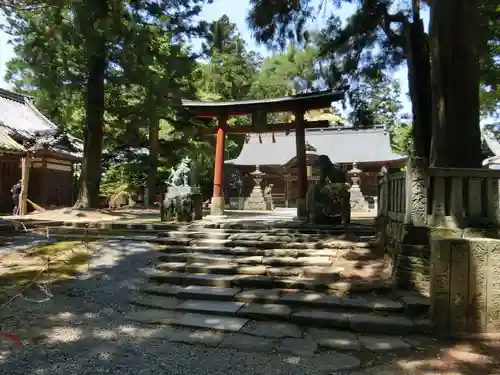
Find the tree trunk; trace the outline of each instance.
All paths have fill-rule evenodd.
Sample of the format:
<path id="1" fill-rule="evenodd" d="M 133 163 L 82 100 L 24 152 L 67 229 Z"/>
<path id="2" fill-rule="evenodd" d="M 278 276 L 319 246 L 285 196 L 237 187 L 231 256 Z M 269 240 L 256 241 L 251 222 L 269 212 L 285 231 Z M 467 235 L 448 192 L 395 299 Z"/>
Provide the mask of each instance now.
<path id="1" fill-rule="evenodd" d="M 94 37 L 87 40 L 87 55 L 88 76 L 86 85 L 85 102 L 85 108 L 86 122 L 84 132 L 84 146 L 81 177 L 80 182 L 79 195 L 74 207 L 77 208 L 100 208 L 99 196 L 99 192 L 101 177 L 101 164 L 104 114 L 105 106 L 105 74 L 107 62 L 106 40 L 103 34 L 96 32 L 86 34 Z M 98 13 L 94 13 L 96 21 L 105 19 L 108 14 L 108 5 L 106 0 L 99 0 Z"/>
<path id="2" fill-rule="evenodd" d="M 154 204 L 157 191 L 157 170 L 158 164 L 159 142 L 159 123 L 156 118 L 152 118 L 149 125 L 149 166 L 147 178 L 147 200 L 144 202 L 148 205 L 152 205 Z"/>
<path id="3" fill-rule="evenodd" d="M 415 156 L 420 159 L 423 159 L 425 164 L 428 164 L 430 157 L 430 150 L 432 131 L 431 125 L 432 113 L 432 102 L 429 94 L 431 91 L 431 74 L 430 59 L 428 43 L 428 38 L 424 31 L 423 22 L 419 19 L 410 25 L 407 31 L 407 53 L 408 75 L 409 88 L 412 105 L 413 122 L 412 133 L 415 152 Z"/>
<path id="4" fill-rule="evenodd" d="M 432 124 L 431 165 L 441 167 L 480 168 L 482 164 L 480 127 L 479 126 L 479 76 L 478 41 L 478 15 L 479 7 L 478 0 L 441 0 L 432 2 L 431 13 L 430 41 L 432 68 L 432 101 L 433 107 Z"/>

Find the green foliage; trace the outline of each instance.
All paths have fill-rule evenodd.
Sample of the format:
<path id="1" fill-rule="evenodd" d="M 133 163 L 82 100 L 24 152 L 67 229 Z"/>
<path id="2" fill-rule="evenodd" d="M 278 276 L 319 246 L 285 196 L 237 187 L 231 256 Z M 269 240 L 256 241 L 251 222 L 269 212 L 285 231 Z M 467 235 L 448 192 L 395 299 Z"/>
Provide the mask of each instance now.
<path id="1" fill-rule="evenodd" d="M 371 79 L 366 78 L 359 83 L 355 89 L 351 90 L 350 99 L 352 106 L 352 110 L 349 116 L 349 120 L 354 126 L 361 127 L 372 127 L 376 125 L 383 125 L 390 131 L 399 124 L 399 113 L 402 108 L 402 104 L 400 100 L 401 92 L 399 82 L 384 75 L 381 78 Z"/>
<path id="2" fill-rule="evenodd" d="M 6 78 L 15 85 L 18 91 L 32 93 L 40 109 L 63 128 L 75 135 L 83 138 L 86 128 L 94 139 L 94 147 L 100 144 L 100 129 L 104 129 L 105 167 L 111 166 L 107 156 L 119 153 L 130 155 L 128 151 L 148 145 L 148 130 L 155 132 L 160 119 L 167 119 L 170 127 L 174 127 L 173 136 L 162 141 L 171 144 L 156 147 L 170 154 L 171 148 L 188 144 L 187 138 L 194 132 L 191 122 L 185 121 L 181 106 L 181 97 L 194 97 L 195 87 L 192 86 L 195 62 L 187 46 L 188 39 L 203 32 L 203 26 L 194 20 L 201 9 L 202 0 L 121 1 L 89 0 L 84 2 L 69 0 L 60 3 L 47 2 L 35 12 L 18 7 L 3 8 L 8 16 L 9 26 L 6 30 L 14 37 L 16 58 L 9 62 Z M 101 176 L 99 163 L 89 163 L 88 155 L 100 155 L 100 150 L 93 148 L 91 153 L 85 152 L 84 169 L 92 169 L 93 173 L 84 174 L 85 186 L 96 184 L 95 178 Z M 156 151 L 143 165 L 151 165 L 156 157 Z M 103 64 L 104 75 L 99 75 L 96 63 Z M 104 109 L 96 99 L 104 96 Z M 98 114 L 103 111 L 104 118 Z"/>
<path id="3" fill-rule="evenodd" d="M 293 93 L 305 93 L 324 88 L 318 64 L 318 50 L 314 45 L 303 49 L 298 49 L 291 45 L 285 52 L 266 58 L 263 62 L 259 72 L 250 90 L 250 96 L 254 98 L 264 98 L 284 96 Z"/>
<path id="4" fill-rule="evenodd" d="M 402 123 L 394 128 L 391 134 L 391 144 L 393 152 L 400 155 L 414 155 L 414 152 L 412 136 L 412 127 L 410 124 L 406 124 Z"/>

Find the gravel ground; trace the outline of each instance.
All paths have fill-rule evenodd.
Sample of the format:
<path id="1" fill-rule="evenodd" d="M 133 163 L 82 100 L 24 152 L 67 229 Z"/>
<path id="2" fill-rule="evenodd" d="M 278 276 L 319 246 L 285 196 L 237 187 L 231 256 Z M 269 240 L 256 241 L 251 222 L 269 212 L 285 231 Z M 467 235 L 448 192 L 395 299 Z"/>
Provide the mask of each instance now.
<path id="1" fill-rule="evenodd" d="M 88 272 L 78 279 L 67 281 L 51 288 L 54 297 L 44 303 L 36 303 L 19 298 L 6 308 L 0 311 L 0 332 L 14 333 L 23 339 L 23 346 L 18 346 L 5 340 L 0 340 L 0 374 L 44 375 L 69 374 L 168 374 L 175 375 L 276 374 L 389 375 L 406 375 L 411 373 L 401 371 L 399 366 L 377 367 L 363 370 L 342 368 L 347 355 L 324 352 L 307 358 L 271 353 L 248 353 L 235 350 L 182 344 L 167 341 L 155 336 L 156 328 L 131 324 L 123 319 L 124 314 L 135 309 L 128 302 L 135 284 L 144 280 L 140 270 L 151 266 L 155 257 L 155 251 L 149 244 L 123 241 L 105 241 L 100 247 L 90 265 Z M 30 299 L 42 298 L 41 293 L 31 292 Z M 410 372 L 414 375 L 425 372 Z"/>

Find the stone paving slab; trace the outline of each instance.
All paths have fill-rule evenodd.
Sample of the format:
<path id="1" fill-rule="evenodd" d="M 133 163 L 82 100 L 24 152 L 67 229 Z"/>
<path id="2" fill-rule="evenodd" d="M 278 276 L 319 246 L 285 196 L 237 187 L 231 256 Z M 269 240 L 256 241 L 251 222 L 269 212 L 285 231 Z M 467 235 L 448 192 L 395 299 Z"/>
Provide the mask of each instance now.
<path id="1" fill-rule="evenodd" d="M 378 333 L 391 335 L 410 334 L 416 332 L 416 326 L 412 320 L 402 316 L 382 316 L 364 313 L 360 313 L 358 314 L 353 314 L 349 319 L 349 325 L 352 330 L 358 332 L 369 332 L 374 334 Z"/>
<path id="2" fill-rule="evenodd" d="M 184 298 L 210 299 L 214 299 L 218 300 L 223 299 L 227 299 L 231 300 L 235 295 L 242 290 L 238 288 L 231 288 L 215 287 L 194 285 L 190 285 L 182 289 L 178 293 L 179 297 Z"/>
<path id="3" fill-rule="evenodd" d="M 171 324 L 177 321 L 182 315 L 177 312 L 168 311 L 162 310 L 145 310 L 141 311 L 137 311 L 127 314 L 124 318 L 125 320 L 134 321 L 142 323 L 155 324 Z"/>
<path id="4" fill-rule="evenodd" d="M 162 339 L 170 341 L 191 344 L 201 344 L 209 346 L 218 346 L 224 338 L 224 333 L 220 331 L 189 329 L 170 326 L 163 326 L 155 330 L 147 337 L 149 338 Z"/>
<path id="5" fill-rule="evenodd" d="M 291 321 L 295 323 L 300 324 L 312 326 L 316 326 L 320 325 L 325 327 L 334 328 L 349 328 L 349 320 L 352 314 L 337 312 L 333 312 L 318 310 L 303 310 L 292 313 L 291 317 Z"/>
<path id="6" fill-rule="evenodd" d="M 274 285 L 274 281 L 273 277 L 269 276 L 257 275 L 241 275 L 234 278 L 233 284 L 240 287 L 261 288 L 271 287 Z"/>
<path id="7" fill-rule="evenodd" d="M 194 300 L 189 300 L 180 304 L 177 308 L 179 310 L 191 311 L 196 312 L 209 313 L 213 314 L 234 315 L 239 309 L 246 304 L 240 302 L 220 301 Z"/>
<path id="8" fill-rule="evenodd" d="M 251 336 L 239 333 L 234 333 L 226 336 L 224 340 L 221 344 L 221 347 L 230 348 L 234 348 L 247 351 L 258 352 L 271 352 L 275 349 L 273 348 L 278 344 L 278 340 L 275 339 Z"/>
<path id="9" fill-rule="evenodd" d="M 351 332 L 345 331 L 338 331 L 326 329 L 318 328 L 310 328 L 308 331 L 310 335 L 314 338 L 318 345 L 318 346 L 330 349 L 338 350 L 353 351 L 360 351 L 362 347 L 357 335 Z"/>
<path id="10" fill-rule="evenodd" d="M 266 302 L 270 303 L 278 301 L 280 297 L 280 291 L 273 289 L 248 289 L 236 294 L 235 299 L 239 301 L 248 302 Z"/>
<path id="11" fill-rule="evenodd" d="M 145 285 L 139 286 L 138 291 L 148 294 L 164 296 L 176 296 L 184 288 L 179 285 L 174 285 L 164 284 L 160 285 L 148 283 L 143 284 Z"/>
<path id="12" fill-rule="evenodd" d="M 402 340 L 401 338 L 393 336 L 371 336 L 359 335 L 358 338 L 361 344 L 368 350 L 377 352 L 380 351 L 389 351 L 406 349 L 410 349 L 413 347 L 407 342 Z"/>
<path id="13" fill-rule="evenodd" d="M 251 335 L 272 338 L 283 338 L 287 337 L 296 338 L 301 338 L 303 334 L 300 328 L 294 324 L 279 322 L 271 322 L 251 321 L 242 328 L 241 332 Z"/>
<path id="14" fill-rule="evenodd" d="M 247 318 L 258 319 L 268 318 L 271 319 L 288 320 L 292 312 L 289 306 L 274 304 L 262 304 L 250 303 L 240 309 L 236 314 L 238 316 Z"/>
<path id="15" fill-rule="evenodd" d="M 198 262 L 194 263 L 187 264 L 185 270 L 189 273 L 202 273 L 223 274 L 234 274 L 238 273 L 237 265 L 231 264 L 211 264 L 205 263 Z"/>
<path id="16" fill-rule="evenodd" d="M 283 353 L 289 353 L 294 355 L 307 357 L 313 355 L 317 351 L 318 347 L 315 341 L 308 336 L 304 338 L 284 338 L 281 342 L 277 350 L 278 352 Z"/>
<path id="17" fill-rule="evenodd" d="M 177 330 L 171 333 L 170 337 L 168 338 L 170 341 L 179 342 L 190 344 L 200 344 L 214 347 L 220 345 L 224 339 L 224 334 L 220 332 L 215 331 L 199 330 L 192 331 L 186 330 Z"/>
<path id="18" fill-rule="evenodd" d="M 180 326 L 195 328 L 203 328 L 224 331 L 230 331 L 235 332 L 240 330 L 248 321 L 248 319 L 237 318 L 233 317 L 222 317 L 218 316 L 201 314 L 191 313 L 185 313 L 175 319 L 172 324 Z"/>
<path id="19" fill-rule="evenodd" d="M 154 270 L 150 270 L 146 271 L 146 275 L 149 279 L 154 280 L 161 282 L 167 282 L 173 284 L 180 284 L 182 280 L 186 275 L 186 274 L 174 271 L 169 272 L 157 270 L 158 269 L 152 269 Z"/>
<path id="20" fill-rule="evenodd" d="M 207 286 L 226 287 L 231 287 L 237 276 L 231 275 L 208 274 L 200 273 L 194 273 L 192 274 L 188 274 L 183 276 L 183 282 L 185 285 L 190 284 Z"/>
<path id="21" fill-rule="evenodd" d="M 175 297 L 158 296 L 152 295 L 143 294 L 131 299 L 131 303 L 136 305 L 153 308 L 159 309 L 172 310 L 176 308 L 179 304 L 179 300 Z"/>
<path id="22" fill-rule="evenodd" d="M 186 266 L 186 262 L 164 262 L 157 264 L 155 267 L 160 270 L 167 271 L 173 271 L 184 272 Z"/>
<path id="23" fill-rule="evenodd" d="M 281 295 L 280 301 L 284 303 L 292 304 L 297 305 L 301 305 L 322 306 L 336 308 L 342 306 L 341 297 L 338 296 L 328 295 L 321 293 L 292 292 L 288 292 Z"/>

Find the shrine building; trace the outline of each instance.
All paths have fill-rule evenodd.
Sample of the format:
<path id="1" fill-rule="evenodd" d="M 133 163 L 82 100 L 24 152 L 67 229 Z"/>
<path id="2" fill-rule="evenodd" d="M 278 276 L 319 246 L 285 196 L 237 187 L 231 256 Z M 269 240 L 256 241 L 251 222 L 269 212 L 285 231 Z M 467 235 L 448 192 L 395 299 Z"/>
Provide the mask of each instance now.
<path id="1" fill-rule="evenodd" d="M 10 191 L 13 185 L 19 181 L 22 175 L 22 159 L 29 159 L 28 187 L 27 198 L 45 208 L 73 205 L 74 189 L 74 165 L 81 160 L 83 145 L 81 141 L 60 131 L 59 127 L 42 114 L 32 102 L 31 97 L 6 90 L 0 88 L 0 213 L 12 213 L 13 205 L 12 195 Z"/>
<path id="2" fill-rule="evenodd" d="M 391 149 L 389 133 L 382 127 L 367 129 L 337 126 L 325 128 L 305 130 L 306 156 L 306 166 L 308 186 L 317 182 L 319 178 L 318 170 L 314 165 L 318 155 L 327 155 L 332 162 L 339 164 L 348 172 L 355 162 L 360 171 L 360 188 L 367 201 L 372 205 L 377 193 L 377 177 L 382 168 L 395 169 L 404 167 L 406 156 L 394 154 Z M 239 155 L 236 159 L 226 161 L 226 165 L 237 170 L 243 181 L 243 197 L 248 197 L 252 189 L 253 183 L 252 173 L 258 164 L 260 172 L 266 173 L 262 179 L 263 189 L 272 184 L 271 192 L 275 207 L 295 207 L 298 195 L 297 176 L 297 160 L 295 148 L 295 132 L 282 133 L 249 134 Z M 228 188 L 228 195 L 232 208 L 236 206 L 234 193 Z"/>
<path id="3" fill-rule="evenodd" d="M 211 102 L 183 100 L 183 106 L 199 119 L 217 119 L 216 127 L 203 128 L 205 134 L 216 134 L 216 147 L 213 194 L 211 202 L 211 216 L 222 216 L 226 207 L 234 208 L 230 202 L 247 198 L 252 192 L 257 180 L 263 190 L 272 183 L 271 195 L 276 206 L 297 207 L 297 217 L 302 218 L 306 216 L 306 195 L 311 184 L 315 183 L 318 176 L 314 166 L 315 159 L 320 155 L 327 155 L 333 163 L 340 163 L 347 168 L 355 163 L 362 170 L 361 183 L 368 196 L 376 196 L 376 175 L 384 165 L 389 168 L 403 166 L 405 157 L 393 154 L 390 147 L 389 135 L 382 129 L 372 129 L 366 130 L 331 127 L 328 120 L 306 121 L 305 115 L 307 111 L 330 108 L 333 102 L 344 99 L 344 92 L 334 91 L 324 91 L 277 98 L 228 102 Z M 224 160 L 226 134 L 244 134 L 247 138 L 239 156 L 233 160 Z M 228 177 L 232 171 L 240 172 L 243 184 L 243 195 L 236 198 L 228 187 Z M 268 114 L 287 112 L 293 114 L 294 121 L 285 123 L 268 123 Z M 250 115 L 252 120 L 250 126 L 228 127 L 228 117 Z"/>

